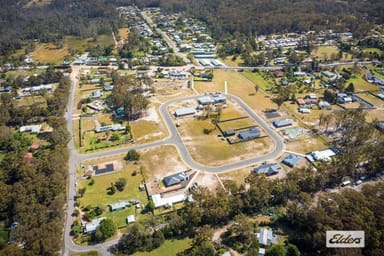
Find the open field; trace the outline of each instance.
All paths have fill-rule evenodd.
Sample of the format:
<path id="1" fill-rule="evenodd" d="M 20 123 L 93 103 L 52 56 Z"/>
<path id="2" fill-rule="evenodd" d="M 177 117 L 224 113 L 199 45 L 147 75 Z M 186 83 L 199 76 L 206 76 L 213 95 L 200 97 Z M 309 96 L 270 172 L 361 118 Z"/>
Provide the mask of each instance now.
<path id="1" fill-rule="evenodd" d="M 215 71 L 213 80 L 209 82 L 195 82 L 195 87 L 199 93 L 210 92 L 224 92 L 224 81 L 227 81 L 228 93 L 230 93 L 240 97 L 245 102 L 254 110 L 259 114 L 262 114 L 262 110 L 270 108 L 277 108 L 277 105 L 271 101 L 269 96 L 260 91 L 256 93 L 255 86 L 251 81 L 244 77 L 242 73 L 237 72 L 233 71 L 228 71 L 219 70 Z"/>
<path id="2" fill-rule="evenodd" d="M 352 75 L 352 77 L 348 80 L 347 80 L 345 84 L 348 85 L 351 83 L 353 83 L 354 87 L 356 92 L 363 91 L 367 91 L 378 90 L 379 88 L 379 86 L 372 84 L 368 82 L 364 79 L 364 74 L 362 70 L 361 73 L 357 75 Z"/>
<path id="3" fill-rule="evenodd" d="M 231 162 L 249 158 L 256 155 L 262 155 L 268 153 L 273 147 L 273 141 L 268 137 L 230 145 L 224 138 L 217 137 L 220 133 L 219 129 L 215 128 L 209 119 L 205 120 L 197 120 L 189 118 L 190 119 L 182 119 L 178 120 L 180 125 L 179 130 L 185 144 L 194 160 L 204 165 L 217 166 Z M 212 131 L 208 134 L 204 134 L 204 129 L 209 129 Z"/>
<path id="4" fill-rule="evenodd" d="M 162 146 L 145 150 L 146 151 L 140 151 L 141 156 L 140 161 L 144 174 L 146 181 L 152 181 L 156 179 L 158 180 L 162 180 L 164 176 L 183 171 L 189 169 L 188 167 L 181 159 L 178 152 L 174 146 L 166 145 L 168 146 Z"/>
<path id="5" fill-rule="evenodd" d="M 384 106 L 384 101 L 377 97 L 371 94 L 372 93 L 364 92 L 366 93 L 361 93 L 357 94 L 357 96 L 366 101 L 372 104 L 377 108 L 383 108 Z M 375 92 L 373 93 L 377 93 L 379 92 Z"/>
<path id="6" fill-rule="evenodd" d="M 241 56 L 237 56 L 236 59 L 233 59 L 233 55 L 229 56 L 228 55 L 225 59 L 221 59 L 220 57 L 219 61 L 229 66 L 241 66 L 243 64 L 243 60 Z"/>
<path id="7" fill-rule="evenodd" d="M 18 100 L 17 101 L 17 105 L 20 106 L 31 106 L 32 104 L 36 104 L 41 105 L 46 107 L 46 99 L 42 96 L 25 96 L 27 97 L 22 97 Z"/>
<path id="8" fill-rule="evenodd" d="M 257 123 L 251 119 L 249 118 L 244 118 L 246 119 L 241 119 L 237 120 L 222 122 L 218 123 L 218 125 L 221 129 L 222 131 L 233 130 L 244 128 L 252 126 L 257 126 Z"/>
<path id="9" fill-rule="evenodd" d="M 304 154 L 317 150 L 318 150 L 330 147 L 329 146 L 322 138 L 318 137 L 313 137 L 307 138 L 301 137 L 294 141 L 288 142 L 286 145 L 286 150 Z"/>
<path id="10" fill-rule="evenodd" d="M 117 31 L 119 32 L 120 39 L 125 40 L 129 39 L 128 38 L 129 33 L 129 29 L 127 28 L 121 28 Z"/>
<path id="11" fill-rule="evenodd" d="M 242 74 L 243 75 L 248 79 L 254 83 L 255 85 L 259 86 L 260 89 L 266 91 L 266 89 L 269 89 L 273 87 L 274 85 L 272 81 L 268 81 L 263 78 L 259 72 L 244 71 Z"/>
<path id="12" fill-rule="evenodd" d="M 133 136 L 137 143 L 145 143 L 157 140 L 164 138 L 169 134 L 158 112 L 158 104 L 151 104 L 151 106 L 147 112 L 147 116 L 133 122 L 129 122 L 131 127 Z"/>
<path id="13" fill-rule="evenodd" d="M 132 255 L 135 256 L 165 256 L 163 255 L 172 256 L 176 256 L 177 253 L 189 248 L 191 245 L 192 240 L 189 238 L 185 238 L 183 239 L 179 239 L 165 240 L 165 242 L 158 248 L 150 252 L 138 252 Z"/>
<path id="14" fill-rule="evenodd" d="M 41 63 L 62 64 L 66 56 L 70 55 L 69 54 L 68 48 L 64 47 L 60 49 L 57 48 L 54 44 L 50 43 L 37 43 L 36 46 L 35 50 L 29 54 L 34 60 L 36 62 Z"/>
<path id="15" fill-rule="evenodd" d="M 314 49 L 311 54 L 314 58 L 316 58 L 320 61 L 326 61 L 332 59 L 332 56 L 337 56 L 339 49 L 335 46 L 319 46 L 319 47 Z M 343 53 L 343 55 L 342 60 L 346 60 L 350 59 L 350 56 Z"/>
<path id="16" fill-rule="evenodd" d="M 95 41 L 93 38 L 89 38 L 83 39 L 78 37 L 72 36 L 67 36 L 65 39 L 65 47 L 69 49 L 74 49 L 80 52 L 85 52 L 88 48 L 93 47 L 100 45 L 101 47 L 105 47 L 110 45 L 114 45 L 114 43 L 112 35 L 106 34 L 108 35 L 98 35 Z"/>
<path id="17" fill-rule="evenodd" d="M 44 72 L 46 71 L 42 69 L 33 69 L 31 70 L 14 70 L 8 71 L 5 73 L 6 79 L 14 80 L 15 79 L 19 76 L 28 77 L 26 76 L 31 76 L 37 74 L 35 75 L 39 75 Z"/>

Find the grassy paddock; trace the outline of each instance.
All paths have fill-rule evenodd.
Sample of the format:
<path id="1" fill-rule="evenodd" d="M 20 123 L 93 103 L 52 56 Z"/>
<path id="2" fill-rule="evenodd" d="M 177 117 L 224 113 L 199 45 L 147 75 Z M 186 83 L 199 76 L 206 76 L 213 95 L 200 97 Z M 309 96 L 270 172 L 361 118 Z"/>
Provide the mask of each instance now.
<path id="1" fill-rule="evenodd" d="M 241 73 L 233 71 L 228 71 L 218 70 L 215 71 L 213 80 L 210 82 L 195 82 L 195 87 L 199 93 L 210 92 L 224 91 L 224 81 L 227 81 L 228 93 L 238 96 L 245 102 L 254 110 L 261 115 L 263 109 L 270 108 L 277 108 L 276 104 L 272 102 L 268 95 L 266 95 L 261 91 L 256 93 L 255 88 L 255 84 L 250 80 L 245 77 L 246 72 Z M 260 75 L 261 82 L 268 84 L 267 80 L 266 82 Z M 261 90 L 262 88 L 261 84 L 260 86 Z"/>
<path id="2" fill-rule="evenodd" d="M 54 44 L 50 43 L 37 43 L 34 51 L 30 53 L 30 56 L 37 62 L 43 63 L 62 64 L 65 58 L 65 57 L 69 55 L 69 52 L 67 47 L 65 47 L 58 49 Z"/>
<path id="3" fill-rule="evenodd" d="M 186 238 L 178 240 L 180 239 L 167 240 L 158 248 L 150 252 L 138 252 L 132 255 L 135 256 L 163 256 L 165 255 L 170 256 L 174 256 L 179 252 L 181 252 L 190 247 L 191 245 L 192 240 L 189 238 Z"/>

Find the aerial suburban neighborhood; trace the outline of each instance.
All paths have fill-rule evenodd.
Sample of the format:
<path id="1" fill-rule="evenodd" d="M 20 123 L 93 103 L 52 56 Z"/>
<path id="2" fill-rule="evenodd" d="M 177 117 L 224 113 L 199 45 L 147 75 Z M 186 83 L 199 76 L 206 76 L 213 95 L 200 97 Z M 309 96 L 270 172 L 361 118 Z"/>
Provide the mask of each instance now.
<path id="1" fill-rule="evenodd" d="M 1 45 L 0 72 L 0 192 L 0 255 L 233 255 L 384 255 L 384 232 L 382 206 L 384 202 L 384 157 L 384 17 L 375 3 L 369 3 L 363 16 L 358 3 L 336 3 L 342 18 L 338 21 L 329 16 L 298 18 L 296 26 L 286 27 L 291 18 L 277 11 L 275 21 L 265 16 L 258 21 L 258 30 L 253 31 L 254 20 L 247 13 L 255 10 L 251 2 L 246 5 L 244 17 L 230 12 L 236 6 L 199 2 L 194 5 L 180 0 L 180 5 L 171 1 L 97 1 L 92 5 L 71 0 L 69 5 L 63 1 L 19 1 L 27 21 L 51 8 L 62 8 L 66 16 L 47 17 L 58 24 L 57 30 L 42 36 L 44 23 L 19 25 L 27 35 L 13 46 Z M 355 244 L 354 248 L 328 248 L 328 231 L 363 231 L 366 245 Z M 342 7 L 349 5 L 351 15 L 345 14 Z M 67 26 L 61 27 L 62 17 L 68 17 Z M 267 7 L 253 3 L 271 15 Z M 1 43 L 11 39 L 0 36 Z M 291 5 L 305 9 L 300 3 Z"/>

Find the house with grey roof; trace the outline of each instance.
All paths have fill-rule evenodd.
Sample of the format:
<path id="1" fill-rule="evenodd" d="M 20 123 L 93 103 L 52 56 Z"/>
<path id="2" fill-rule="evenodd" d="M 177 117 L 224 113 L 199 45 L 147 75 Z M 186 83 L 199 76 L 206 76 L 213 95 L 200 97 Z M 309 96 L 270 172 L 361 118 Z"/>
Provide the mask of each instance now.
<path id="1" fill-rule="evenodd" d="M 282 162 L 288 166 L 292 168 L 302 159 L 302 157 L 294 154 L 289 154 L 288 156 L 284 158 Z"/>
<path id="2" fill-rule="evenodd" d="M 248 130 L 240 132 L 238 135 L 238 137 L 241 141 L 245 141 L 255 139 L 260 137 L 261 136 L 260 131 L 259 129 L 255 127 L 252 127 L 248 129 Z"/>
<path id="3" fill-rule="evenodd" d="M 253 169 L 252 171 L 256 173 L 257 174 L 265 174 L 266 176 L 270 176 L 278 174 L 281 169 L 282 171 L 282 167 L 280 166 L 281 165 L 276 163 L 274 164 L 264 164 L 260 166 Z"/>
<path id="4" fill-rule="evenodd" d="M 273 125 L 277 128 L 279 128 L 292 125 L 293 124 L 292 120 L 288 119 L 283 119 L 281 120 L 277 120 L 273 121 Z"/>
<path id="5" fill-rule="evenodd" d="M 165 186 L 168 187 L 179 184 L 184 181 L 186 181 L 190 178 L 189 177 L 185 172 L 182 172 L 178 173 L 164 177 L 163 181 Z"/>

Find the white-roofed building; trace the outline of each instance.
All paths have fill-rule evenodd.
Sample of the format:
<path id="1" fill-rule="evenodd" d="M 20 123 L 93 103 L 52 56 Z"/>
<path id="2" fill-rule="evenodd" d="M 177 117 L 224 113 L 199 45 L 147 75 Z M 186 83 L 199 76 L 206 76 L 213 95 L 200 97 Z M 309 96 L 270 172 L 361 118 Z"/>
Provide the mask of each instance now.
<path id="1" fill-rule="evenodd" d="M 185 201 L 187 198 L 187 197 L 184 192 L 178 193 L 180 194 L 175 194 L 167 196 L 164 196 L 160 194 L 155 194 L 151 196 L 151 198 L 155 206 L 155 208 L 158 208 L 164 206 L 172 206 L 173 204 Z"/>
<path id="2" fill-rule="evenodd" d="M 96 231 L 96 229 L 100 224 L 102 220 L 107 219 L 104 217 L 100 217 L 102 218 L 98 218 L 91 221 L 90 223 L 86 223 L 84 226 L 84 231 L 82 231 L 86 234 L 92 233 Z"/>

